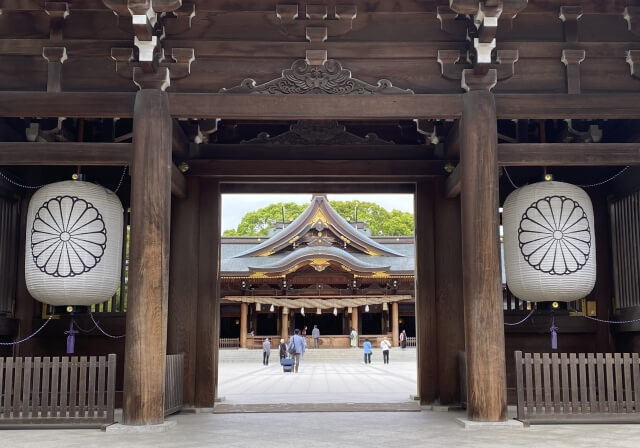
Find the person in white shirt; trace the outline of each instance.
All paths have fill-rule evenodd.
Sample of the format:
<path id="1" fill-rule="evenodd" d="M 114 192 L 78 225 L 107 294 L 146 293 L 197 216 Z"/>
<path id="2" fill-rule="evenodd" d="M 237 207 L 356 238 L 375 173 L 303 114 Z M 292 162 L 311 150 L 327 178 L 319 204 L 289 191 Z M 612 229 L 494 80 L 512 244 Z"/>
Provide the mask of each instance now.
<path id="1" fill-rule="evenodd" d="M 388 364 L 389 362 L 389 351 L 391 347 L 391 344 L 386 337 L 381 341 L 380 346 L 382 350 L 384 364 Z"/>

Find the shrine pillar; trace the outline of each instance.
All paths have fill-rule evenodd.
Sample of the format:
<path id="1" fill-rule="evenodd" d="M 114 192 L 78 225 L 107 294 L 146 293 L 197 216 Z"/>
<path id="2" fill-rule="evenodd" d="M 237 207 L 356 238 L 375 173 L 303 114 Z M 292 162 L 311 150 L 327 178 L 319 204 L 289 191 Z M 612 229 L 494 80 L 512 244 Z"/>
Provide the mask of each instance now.
<path id="1" fill-rule="evenodd" d="M 392 331 L 392 344 L 395 348 L 399 346 L 399 307 L 398 302 L 393 302 L 391 309 Z"/>
<path id="2" fill-rule="evenodd" d="M 195 388 L 196 394 L 196 406 L 210 408 L 214 406 L 216 396 L 218 380 L 218 354 L 220 318 L 220 251 L 221 217 L 220 209 L 221 201 L 218 181 L 207 178 L 200 178 L 199 244 L 200 248 L 197 268 L 199 272 L 198 281 L 197 326 L 196 343 L 197 347 L 196 380 Z"/>
<path id="3" fill-rule="evenodd" d="M 438 399 L 437 338 L 437 322 L 435 288 L 435 264 L 434 255 L 435 249 L 434 226 L 434 206 L 435 184 L 430 181 L 422 181 L 417 184 L 415 197 L 416 259 L 416 317 L 417 382 L 417 391 L 421 404 L 430 404 Z"/>
<path id="4" fill-rule="evenodd" d="M 240 331 L 239 342 L 240 348 L 247 348 L 247 327 L 248 307 L 247 303 L 240 303 Z"/>
<path id="5" fill-rule="evenodd" d="M 350 333 L 352 329 L 356 329 L 359 335 L 358 324 L 358 307 L 354 306 L 352 309 L 351 324 L 351 328 L 349 331 Z"/>
<path id="6" fill-rule="evenodd" d="M 131 232 L 128 298 L 126 325 L 123 407 L 123 423 L 127 425 L 144 425 L 159 424 L 164 421 L 164 382 L 167 329 L 170 235 L 172 125 L 167 94 L 159 89 L 144 89 L 136 93 L 133 118 L 133 143 L 131 193 Z"/>
<path id="7" fill-rule="evenodd" d="M 289 317 L 289 309 L 286 307 L 282 307 L 281 316 L 281 338 L 286 340 L 284 341 L 288 341 L 288 337 Z"/>
<path id="8" fill-rule="evenodd" d="M 171 234 L 168 311 L 169 317 L 167 327 L 167 354 L 184 354 L 183 399 L 186 406 L 193 406 L 195 402 L 195 369 L 197 356 L 196 341 L 197 325 L 198 277 L 198 270 L 193 268 L 193 260 L 199 256 L 199 179 L 195 177 L 186 177 L 188 197 L 182 198 L 172 197 L 171 222 Z"/>
<path id="9" fill-rule="evenodd" d="M 499 258 L 499 224 L 498 215 L 499 199 L 497 151 L 497 125 L 495 99 L 488 86 L 479 83 L 472 86 L 472 90 L 463 95 L 463 109 L 460 134 L 461 194 L 463 289 L 468 391 L 467 406 L 469 419 L 479 421 L 503 421 L 507 418 L 504 327 Z M 489 73 L 495 77 L 495 69 Z M 466 85 L 472 85 L 469 78 Z"/>

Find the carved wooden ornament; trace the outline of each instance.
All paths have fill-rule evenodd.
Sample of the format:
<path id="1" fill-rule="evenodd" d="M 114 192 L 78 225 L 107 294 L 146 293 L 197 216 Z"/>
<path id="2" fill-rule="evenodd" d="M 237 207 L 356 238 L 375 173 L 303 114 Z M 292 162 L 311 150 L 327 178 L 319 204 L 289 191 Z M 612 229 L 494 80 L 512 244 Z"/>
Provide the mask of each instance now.
<path id="1" fill-rule="evenodd" d="M 340 61 L 330 59 L 320 66 L 308 64 L 305 60 L 301 59 L 294 62 L 290 69 L 283 70 L 282 76 L 257 86 L 255 80 L 249 78 L 242 81 L 241 85 L 226 89 L 221 89 L 219 93 L 237 93 L 276 94 L 330 94 L 351 95 L 374 94 L 413 94 L 413 90 L 393 87 L 391 81 L 384 79 L 379 80 L 375 86 L 352 77 L 350 71 L 342 68 Z"/>

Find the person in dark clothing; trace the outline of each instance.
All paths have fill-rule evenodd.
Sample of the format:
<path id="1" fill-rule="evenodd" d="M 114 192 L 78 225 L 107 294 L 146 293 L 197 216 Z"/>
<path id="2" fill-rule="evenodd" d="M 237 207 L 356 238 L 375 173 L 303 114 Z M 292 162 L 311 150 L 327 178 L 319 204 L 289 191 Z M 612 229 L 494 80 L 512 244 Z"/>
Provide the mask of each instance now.
<path id="1" fill-rule="evenodd" d="M 286 358 L 287 356 L 287 346 L 283 338 L 280 340 L 279 349 L 279 358 L 282 359 Z"/>
<path id="2" fill-rule="evenodd" d="M 266 338 L 264 342 L 263 343 L 263 365 L 268 365 L 270 353 L 270 349 L 271 347 L 269 338 Z"/>

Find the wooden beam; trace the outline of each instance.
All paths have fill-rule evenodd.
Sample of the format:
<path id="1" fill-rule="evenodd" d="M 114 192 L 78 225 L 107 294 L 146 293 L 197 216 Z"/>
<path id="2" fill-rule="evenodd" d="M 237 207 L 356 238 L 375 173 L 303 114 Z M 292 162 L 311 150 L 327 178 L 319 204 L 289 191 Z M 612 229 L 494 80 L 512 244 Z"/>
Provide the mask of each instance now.
<path id="1" fill-rule="evenodd" d="M 313 119 L 387 119 L 391 120 L 412 118 L 425 119 L 455 119 L 461 116 L 461 94 L 376 95 L 359 96 L 341 95 L 269 95 L 190 93 L 169 93 L 171 115 L 180 118 L 210 118 L 284 120 Z M 551 118 L 600 119 L 640 119 L 640 93 L 614 93 L 610 94 L 495 94 L 498 119 L 530 118 L 535 119 Z M 0 92 L 0 117 L 80 117 L 89 118 L 132 117 L 135 94 L 124 92 L 6 92 Z"/>
<path id="2" fill-rule="evenodd" d="M 258 118 L 269 120 L 332 119 L 336 120 L 357 119 L 404 119 L 408 118 L 453 119 L 460 116 L 461 104 L 460 94 L 403 95 L 275 95 L 170 93 L 171 116 L 182 118 L 212 118 L 235 119 Z"/>
<path id="3" fill-rule="evenodd" d="M 427 160 L 432 159 L 433 147 L 426 145 L 398 145 L 394 144 L 384 145 L 369 144 L 347 145 L 284 145 L 262 144 L 200 144 L 197 151 L 203 159 L 230 160 L 345 160 Z"/>
<path id="4" fill-rule="evenodd" d="M 640 94 L 634 93 L 612 93 L 610 94 L 581 94 L 577 95 L 563 94 L 496 94 L 495 98 L 497 119 L 562 119 L 566 118 L 581 119 L 640 119 Z"/>
<path id="5" fill-rule="evenodd" d="M 460 194 L 461 190 L 461 186 L 462 168 L 461 164 L 458 164 L 452 173 L 447 177 L 445 185 L 444 194 L 444 198 L 450 199 L 456 197 Z"/>
<path id="6" fill-rule="evenodd" d="M 235 178 L 256 176 L 280 180 L 313 176 L 332 178 L 340 178 L 347 180 L 359 177 L 371 177 L 400 179 L 429 177 L 443 175 L 445 161 L 411 160 L 396 160 L 392 161 L 378 160 L 364 160 L 355 162 L 351 160 L 211 160 L 193 160 L 189 162 L 190 168 L 188 172 L 191 175 Z"/>
<path id="7" fill-rule="evenodd" d="M 498 144 L 498 163 L 503 166 L 615 166 L 640 165 L 640 143 L 517 143 L 515 144 Z"/>
<path id="8" fill-rule="evenodd" d="M 9 92 L 0 92 L 0 116 L 7 117 L 45 117 L 110 118 L 116 117 L 129 118 L 133 116 L 135 93 L 109 92 Z"/>
<path id="9" fill-rule="evenodd" d="M 190 143 L 186 135 L 177 120 L 173 119 L 172 122 L 172 151 L 175 156 L 181 159 L 185 159 L 188 158 L 189 148 Z"/>
<path id="10" fill-rule="evenodd" d="M 445 149 L 444 158 L 458 158 L 460 151 L 460 122 L 459 120 L 455 122 L 447 136 L 445 142 Z"/>
<path id="11" fill-rule="evenodd" d="M 176 166 L 172 162 L 171 167 L 171 192 L 173 196 L 180 198 L 185 198 L 187 195 L 187 183 L 184 176 Z"/>
<path id="12" fill-rule="evenodd" d="M 435 402 L 438 398 L 438 372 L 437 315 L 435 291 L 435 250 L 434 227 L 434 182 L 417 182 L 415 200 L 416 246 L 416 264 L 415 268 L 416 288 L 416 304 L 417 362 L 418 366 L 417 389 L 421 404 L 429 404 Z"/>
<path id="13" fill-rule="evenodd" d="M 464 94 L 461 133 L 461 164 L 466 168 L 462 171 L 461 194 L 463 282 L 464 309 L 468 391 L 467 410 L 469 419 L 483 421 L 505 421 L 507 416 L 505 355 L 502 293 L 500 279 L 498 229 L 498 206 L 497 119 L 493 93 L 483 90 L 475 90 Z"/>
<path id="14" fill-rule="evenodd" d="M 66 142 L 62 143 L 52 142 L 0 142 L 0 164 L 5 165 L 97 165 L 108 166 L 129 165 L 131 161 L 132 143 L 86 143 Z"/>
<path id="15" fill-rule="evenodd" d="M 374 181 L 355 183 L 346 180 L 342 183 L 304 181 L 275 183 L 275 180 L 258 182 L 250 179 L 243 179 L 243 183 L 222 183 L 220 187 L 222 194 L 255 193 L 392 193 L 413 194 L 415 191 L 415 185 L 411 183 L 394 183 Z"/>
<path id="16" fill-rule="evenodd" d="M 126 318 L 126 328 L 123 409 L 123 423 L 127 425 L 145 425 L 158 424 L 164 422 L 164 380 L 165 366 L 169 271 L 171 184 L 171 124 L 167 94 L 158 90 L 144 89 L 136 94 L 133 128 L 133 147 L 131 201 L 131 233 L 128 308 Z"/>
<path id="17" fill-rule="evenodd" d="M 168 321 L 167 336 L 167 354 L 184 353 L 184 382 L 183 387 L 184 401 L 187 406 L 194 406 L 196 398 L 195 394 L 196 362 L 197 357 L 196 340 L 196 328 L 198 293 L 198 269 L 194 269 L 193 260 L 199 256 L 199 179 L 194 177 L 187 180 L 189 187 L 189 195 L 185 200 L 176 199 L 172 200 L 171 221 L 171 235 L 168 312 L 171 317 Z"/>
<path id="18" fill-rule="evenodd" d="M 441 405 L 448 405 L 460 402 L 460 378 L 458 354 L 465 349 L 464 330 L 464 320 L 460 318 L 464 313 L 462 279 L 462 251 L 460 207 L 460 199 L 444 199 L 444 182 L 438 182 L 435 198 L 434 228 L 435 234 L 435 290 L 437 315 L 436 319 L 437 325 L 438 364 L 439 400 Z"/>
<path id="19" fill-rule="evenodd" d="M 197 357 L 196 365 L 195 402 L 196 407 L 213 408 L 217 390 L 218 354 L 218 341 L 220 313 L 220 270 L 219 266 L 220 254 L 220 203 L 219 185 L 214 179 L 200 179 L 199 232 L 199 251 L 197 260 L 198 280 L 198 292 L 196 330 Z"/>

